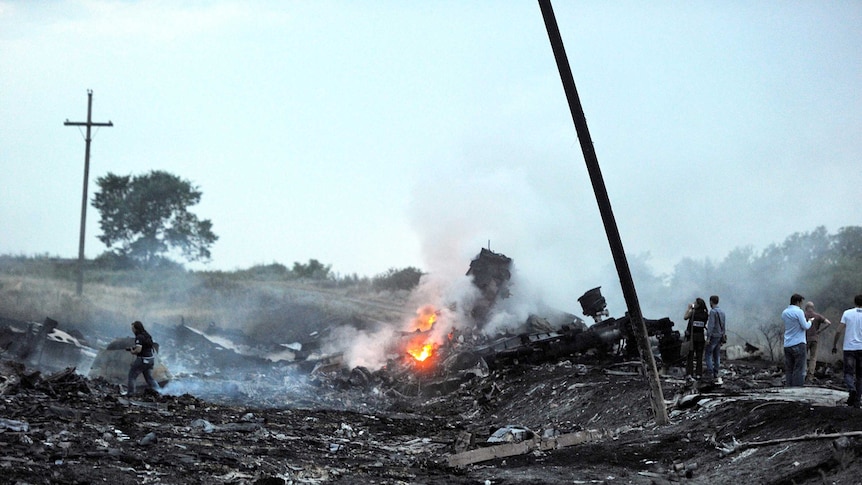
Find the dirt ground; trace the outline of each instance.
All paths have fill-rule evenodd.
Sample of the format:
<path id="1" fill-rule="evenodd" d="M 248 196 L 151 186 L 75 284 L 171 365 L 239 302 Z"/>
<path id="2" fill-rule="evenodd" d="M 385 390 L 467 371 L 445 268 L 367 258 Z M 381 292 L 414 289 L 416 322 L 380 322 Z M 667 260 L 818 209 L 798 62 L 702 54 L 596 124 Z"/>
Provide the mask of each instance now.
<path id="1" fill-rule="evenodd" d="M 158 483 L 163 484 L 300 484 L 565 484 L 578 483 L 629 484 L 677 483 L 862 484 L 862 410 L 846 407 L 839 374 L 820 375 L 811 386 L 783 389 L 781 371 L 775 364 L 759 361 L 726 362 L 723 386 L 693 383 L 668 375 L 661 379 L 671 424 L 655 425 L 646 382 L 636 365 L 613 365 L 584 359 L 534 365 L 518 364 L 454 382 L 444 393 L 409 397 L 381 381 L 350 385 L 349 380 L 321 378 L 290 385 L 283 379 L 280 398 L 262 400 L 260 389 L 204 396 L 154 394 L 126 396 L 106 381 L 88 379 L 68 370 L 45 376 L 5 360 L 0 369 L 0 482 L 14 484 Z M 592 430 L 590 441 L 556 448 L 530 446 L 518 453 L 514 441 L 498 445 L 512 456 L 481 459 L 465 465 L 453 464 L 453 459 L 486 449 L 492 433 L 508 424 L 529 429 L 538 436 L 571 436 Z"/>

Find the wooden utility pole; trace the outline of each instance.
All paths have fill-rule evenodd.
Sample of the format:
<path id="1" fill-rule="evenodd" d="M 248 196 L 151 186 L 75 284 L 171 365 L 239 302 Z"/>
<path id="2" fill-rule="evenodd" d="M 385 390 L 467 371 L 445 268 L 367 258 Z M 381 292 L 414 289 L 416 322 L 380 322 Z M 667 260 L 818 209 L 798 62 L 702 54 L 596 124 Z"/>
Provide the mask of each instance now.
<path id="1" fill-rule="evenodd" d="M 86 126 L 85 145 L 85 158 L 83 184 L 83 191 L 81 209 L 81 220 L 79 240 L 79 248 L 77 272 L 77 285 L 76 292 L 78 296 L 82 296 L 83 282 L 84 252 L 85 238 L 86 214 L 88 195 L 88 187 L 89 167 L 91 136 L 91 128 L 94 126 L 100 127 L 104 126 L 111 127 L 113 126 L 112 122 L 102 123 L 92 122 L 92 90 L 88 90 L 88 101 L 87 122 L 71 122 L 67 119 L 64 124 L 66 126 Z"/>
<path id="2" fill-rule="evenodd" d="M 628 310 L 632 326 L 638 342 L 638 347 L 650 386 L 650 395 L 656 423 L 660 425 L 668 424 L 669 420 L 658 373 L 630 270 L 604 182 L 588 128 L 586 120 L 550 0 L 538 0 L 542 13 L 575 126 L 600 211 Z"/>

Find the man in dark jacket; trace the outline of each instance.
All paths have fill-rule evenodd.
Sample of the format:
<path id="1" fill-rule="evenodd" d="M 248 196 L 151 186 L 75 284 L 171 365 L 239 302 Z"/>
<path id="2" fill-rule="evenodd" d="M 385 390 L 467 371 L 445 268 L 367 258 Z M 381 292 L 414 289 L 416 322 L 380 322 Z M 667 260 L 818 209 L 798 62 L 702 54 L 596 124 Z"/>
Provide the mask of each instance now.
<path id="1" fill-rule="evenodd" d="M 127 391 L 129 395 L 135 393 L 135 382 L 138 376 L 143 373 L 144 378 L 149 388 L 156 391 L 159 387 L 152 377 L 152 370 L 154 366 L 155 357 L 153 340 L 140 321 L 135 321 L 130 325 L 135 335 L 135 341 L 133 346 L 126 349 L 136 357 L 131 365 L 128 376 L 128 384 Z"/>

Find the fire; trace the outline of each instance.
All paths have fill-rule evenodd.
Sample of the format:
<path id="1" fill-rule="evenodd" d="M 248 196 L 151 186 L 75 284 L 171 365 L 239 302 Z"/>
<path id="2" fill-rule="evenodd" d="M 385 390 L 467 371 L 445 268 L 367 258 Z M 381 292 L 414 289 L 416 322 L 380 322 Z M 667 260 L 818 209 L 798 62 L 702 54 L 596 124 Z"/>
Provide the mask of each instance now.
<path id="1" fill-rule="evenodd" d="M 425 344 L 420 347 L 414 348 L 410 348 L 406 351 L 418 361 L 423 362 L 433 354 L 433 344 Z"/>
<path id="2" fill-rule="evenodd" d="M 435 309 L 433 305 L 426 305 L 416 311 L 417 315 L 413 320 L 412 324 L 413 330 L 418 330 L 424 332 L 430 330 L 433 326 L 437 319 L 439 312 Z"/>
<path id="3" fill-rule="evenodd" d="M 412 320 L 409 327 L 411 332 L 415 334 L 406 346 L 406 351 L 416 362 L 421 363 L 430 362 L 429 359 L 434 355 L 437 345 L 432 334 L 434 325 L 437 321 L 440 313 L 434 306 L 429 304 L 419 308 L 416 312 L 416 316 Z"/>

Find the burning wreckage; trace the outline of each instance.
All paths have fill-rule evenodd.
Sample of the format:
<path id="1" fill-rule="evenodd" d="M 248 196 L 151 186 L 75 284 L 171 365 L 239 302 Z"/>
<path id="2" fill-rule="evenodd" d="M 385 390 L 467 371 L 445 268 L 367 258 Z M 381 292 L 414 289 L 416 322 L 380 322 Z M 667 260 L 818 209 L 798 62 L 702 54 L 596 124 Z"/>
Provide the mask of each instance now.
<path id="1" fill-rule="evenodd" d="M 441 343 L 435 340 L 435 329 L 442 312 L 429 306 L 420 308 L 410 330 L 400 334 L 401 359 L 386 368 L 386 372 L 398 376 L 393 380 L 403 386 L 415 379 L 423 380 L 424 387 L 417 383 L 405 393 L 439 393 L 456 388 L 460 381 L 459 376 L 486 375 L 491 370 L 521 363 L 535 364 L 560 361 L 584 354 L 597 355 L 620 363 L 639 360 L 636 337 L 628 314 L 618 319 L 611 317 L 599 287 L 591 289 L 578 299 L 584 314 L 595 321 L 590 327 L 580 317 L 548 308 L 545 316 L 531 315 L 517 327 L 528 330 L 516 333 L 508 332 L 489 338 L 482 332 L 498 304 L 511 296 L 510 286 L 512 259 L 484 248 L 471 263 L 468 273 L 481 296 L 468 312 L 475 322 L 473 330 L 451 329 Z M 681 352 L 682 339 L 669 318 L 645 319 L 656 361 L 666 369 L 682 364 L 684 356 Z M 360 368 L 359 372 L 369 374 L 368 370 Z"/>
<path id="2" fill-rule="evenodd" d="M 486 376 L 495 369 L 525 363 L 557 362 L 583 355 L 594 355 L 619 363 L 640 360 L 629 316 L 611 318 L 599 287 L 591 289 L 578 299 L 584 315 L 595 320 L 590 326 L 578 316 L 545 307 L 543 316 L 532 314 L 525 321 L 506 324 L 516 329 L 490 335 L 491 322 L 500 315 L 495 310 L 511 297 L 512 258 L 483 248 L 466 271 L 477 295 L 462 309 L 455 302 L 439 308 L 429 304 L 420 307 L 406 329 L 374 341 L 385 341 L 386 362 L 378 366 L 354 365 L 344 351 L 325 352 L 325 330 L 315 331 L 307 342 L 286 344 L 245 343 L 246 337 L 240 332 L 226 332 L 213 326 L 201 331 L 182 323 L 174 328 L 154 324 L 149 329 L 165 350 L 158 360 L 153 376 L 170 394 L 190 393 L 213 400 L 253 399 L 257 389 L 298 386 L 387 389 L 383 392 L 409 396 L 447 394 L 472 376 Z M 114 339 L 98 351 L 89 345 L 83 337 L 59 330 L 57 322 L 49 318 L 43 324 L 6 321 L 0 333 L 0 343 L 14 359 L 40 371 L 55 371 L 70 367 L 92 378 L 102 378 L 115 385 L 124 384 L 132 356 L 124 351 L 128 338 Z M 681 339 L 669 317 L 656 320 L 645 320 L 656 359 L 666 369 L 681 363 Z M 469 325 L 454 324 L 456 314 L 470 321 Z M 275 404 L 291 397 L 283 395 L 263 404 Z M 306 397 L 309 392 L 296 392 Z"/>

